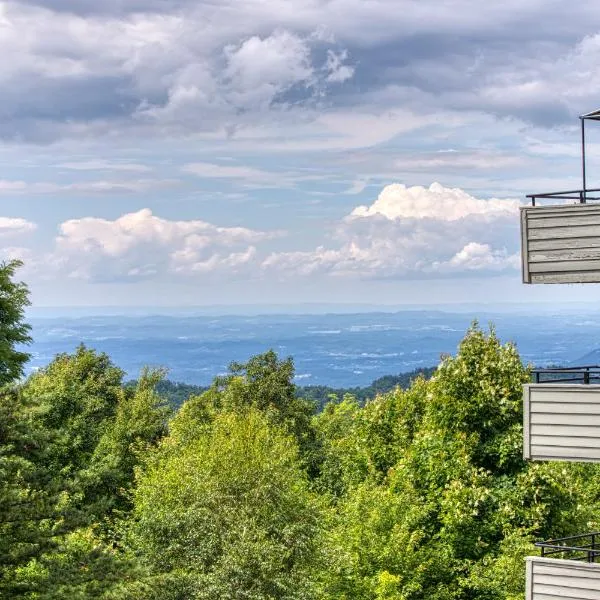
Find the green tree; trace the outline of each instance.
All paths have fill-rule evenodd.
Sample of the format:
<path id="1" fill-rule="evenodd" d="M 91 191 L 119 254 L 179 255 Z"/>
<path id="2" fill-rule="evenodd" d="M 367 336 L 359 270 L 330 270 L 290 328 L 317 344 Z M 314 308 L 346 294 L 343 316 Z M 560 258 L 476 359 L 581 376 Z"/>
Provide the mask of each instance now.
<path id="1" fill-rule="evenodd" d="M 324 477 L 337 471 L 345 485 L 334 494 L 335 510 L 331 537 L 335 548 L 326 587 L 331 599 L 389 600 L 515 600 L 523 597 L 523 556 L 535 552 L 532 542 L 535 538 L 575 534 L 596 523 L 593 512 L 598 509 L 599 470 L 594 466 L 550 463 L 526 463 L 522 457 L 522 384 L 530 378 L 513 344 L 501 344 L 493 330 L 486 334 L 475 324 L 467 333 L 455 356 L 446 356 L 430 381 L 417 380 L 407 392 L 393 392 L 366 404 L 363 408 L 342 405 L 325 410 L 317 420 L 319 432 L 325 436 Z"/>
<path id="2" fill-rule="evenodd" d="M 13 382 L 21 377 L 24 371 L 24 366 L 31 355 L 18 349 L 18 346 L 31 343 L 30 326 L 23 322 L 26 307 L 30 305 L 28 288 L 23 282 L 14 282 L 14 277 L 18 268 L 22 266 L 22 262 L 17 260 L 0 263 L 0 385 Z"/>
<path id="3" fill-rule="evenodd" d="M 40 427 L 31 416 L 31 408 L 17 390 L 2 390 L 0 394 L 0 598 L 18 597 L 20 587 L 15 580 L 16 572 L 37 555 L 53 547 L 56 536 L 62 532 L 60 503 L 62 488 L 43 467 L 47 445 L 53 441 L 51 433 Z"/>
<path id="4" fill-rule="evenodd" d="M 0 598 L 5 589 L 7 597 L 46 600 L 52 598 L 112 598 L 116 586 L 133 578 L 135 564 L 120 549 L 115 525 L 129 510 L 135 467 L 166 432 L 167 414 L 163 400 L 154 390 L 164 374 L 158 371 L 144 370 L 135 388 L 124 389 L 121 385 L 122 373 L 107 356 L 81 346 L 73 355 L 60 355 L 45 369 L 33 375 L 19 388 L 0 396 L 0 552 Z"/>
<path id="5" fill-rule="evenodd" d="M 134 508 L 128 538 L 131 546 L 152 572 L 147 582 L 159 597 L 211 599 L 306 599 L 314 597 L 315 582 L 311 574 L 317 555 L 320 510 L 301 468 L 294 439 L 269 422 L 265 415 L 253 406 L 241 410 L 219 412 L 209 425 L 194 420 L 191 427 L 198 426 L 195 436 L 167 438 L 141 475 L 134 493 Z M 175 429 L 189 433 L 191 429 L 179 423 Z"/>
<path id="6" fill-rule="evenodd" d="M 268 417 L 270 422 L 282 426 L 296 438 L 304 464 L 311 476 L 315 476 L 318 471 L 319 449 L 312 422 L 316 407 L 314 403 L 297 397 L 294 382 L 294 365 L 291 356 L 281 361 L 272 349 L 267 352 L 252 357 L 245 363 L 231 363 L 228 375 L 216 378 L 212 387 L 205 396 L 205 400 L 212 403 L 215 408 L 229 410 L 241 407 L 255 407 Z"/>

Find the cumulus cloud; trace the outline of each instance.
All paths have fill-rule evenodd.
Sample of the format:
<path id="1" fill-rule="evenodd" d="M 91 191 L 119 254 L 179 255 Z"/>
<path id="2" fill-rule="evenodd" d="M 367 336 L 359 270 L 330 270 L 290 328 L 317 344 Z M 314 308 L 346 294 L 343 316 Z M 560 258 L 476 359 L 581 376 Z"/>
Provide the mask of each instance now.
<path id="1" fill-rule="evenodd" d="M 511 267 L 517 269 L 520 265 L 520 252 L 510 255 L 505 248 L 497 250 L 493 250 L 489 244 L 483 244 L 475 242 L 470 242 L 452 257 L 448 262 L 434 265 L 434 270 L 445 271 L 502 271 Z"/>
<path id="2" fill-rule="evenodd" d="M 238 45 L 230 45 L 225 47 L 226 66 L 224 72 L 225 80 L 231 83 L 230 94 L 235 104 L 242 106 L 253 106 L 264 107 L 269 105 L 276 95 L 297 84 L 309 85 L 315 73 L 311 62 L 309 41 L 287 31 L 277 31 L 267 37 L 253 36 Z"/>
<path id="3" fill-rule="evenodd" d="M 38 228 L 36 224 L 21 218 L 16 218 L 0 217 L 0 237 L 26 234 L 34 231 Z"/>
<path id="4" fill-rule="evenodd" d="M 478 199 L 459 189 L 450 188 L 434 183 L 428 188 L 417 186 L 411 188 L 400 184 L 387 185 L 372 205 L 356 207 L 336 228 L 332 240 L 338 244 L 331 247 L 321 246 L 312 251 L 272 253 L 263 261 L 263 269 L 278 272 L 280 276 L 324 274 L 381 278 L 412 278 L 479 273 L 496 273 L 516 268 L 518 264 L 518 200 Z"/>
<path id="5" fill-rule="evenodd" d="M 255 245 L 280 235 L 280 232 L 263 232 L 241 227 L 220 227 L 201 220 L 181 221 L 172 221 L 155 216 L 148 208 L 137 212 L 126 214 L 114 220 L 88 217 L 66 221 L 61 226 L 55 249 L 49 261 L 55 266 L 55 270 L 71 277 L 94 281 L 135 280 L 177 274 L 211 273 L 223 270 L 230 274 L 249 263 L 256 253 Z"/>
<path id="6" fill-rule="evenodd" d="M 446 188 L 438 183 L 434 183 L 428 188 L 419 186 L 407 187 L 402 184 L 392 184 L 385 187 L 375 202 L 370 206 L 359 206 L 352 211 L 351 216 L 366 217 L 377 215 L 381 215 L 389 219 L 408 219 L 413 218 L 420 219 L 429 218 L 447 221 L 453 221 L 466 217 L 475 215 L 486 216 L 491 218 L 518 214 L 519 200 L 478 199 L 457 188 Z"/>

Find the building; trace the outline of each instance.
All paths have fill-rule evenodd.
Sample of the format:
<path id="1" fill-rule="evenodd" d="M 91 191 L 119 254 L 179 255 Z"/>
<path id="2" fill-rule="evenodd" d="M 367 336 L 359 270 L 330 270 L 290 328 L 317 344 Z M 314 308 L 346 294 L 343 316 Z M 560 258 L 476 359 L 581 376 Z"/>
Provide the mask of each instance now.
<path id="1" fill-rule="evenodd" d="M 600 120 L 600 110 L 581 116 L 582 166 L 583 185 L 581 190 L 529 195 L 530 205 L 521 209 L 522 268 L 523 282 L 529 284 L 600 283 L 600 203 L 592 202 L 600 199 L 600 189 L 586 189 L 585 156 L 585 123 L 590 120 Z M 529 460 L 583 462 L 600 462 L 600 366 L 583 366 L 574 368 L 537 370 L 533 382 L 524 386 L 524 457 Z M 600 532 L 583 532 L 575 536 L 538 542 L 540 556 L 528 557 L 526 564 L 526 600 L 600 600 Z"/>

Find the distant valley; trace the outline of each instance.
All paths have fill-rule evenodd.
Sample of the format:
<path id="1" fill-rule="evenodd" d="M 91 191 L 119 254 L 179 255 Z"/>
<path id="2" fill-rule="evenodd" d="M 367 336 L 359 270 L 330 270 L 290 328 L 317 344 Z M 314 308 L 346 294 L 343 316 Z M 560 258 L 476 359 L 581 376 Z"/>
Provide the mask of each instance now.
<path id="1" fill-rule="evenodd" d="M 281 356 L 293 356 L 296 368 L 296 383 L 301 386 L 324 385 L 337 388 L 362 387 L 385 375 L 394 375 L 436 365 L 443 353 L 453 353 L 475 316 L 483 327 L 492 321 L 501 340 L 516 342 L 524 362 L 542 366 L 552 364 L 594 364 L 600 362 L 600 312 L 543 314 L 539 315 L 500 313 L 455 313 L 431 310 L 415 311 L 334 314 L 239 316 L 89 316 L 31 317 L 34 341 L 29 369 L 43 368 L 58 352 L 71 352 L 81 342 L 100 351 L 104 351 L 134 380 L 144 365 L 167 367 L 169 380 L 202 386 L 210 384 L 214 377 L 225 372 L 230 361 L 245 361 L 248 357 L 272 348 Z"/>

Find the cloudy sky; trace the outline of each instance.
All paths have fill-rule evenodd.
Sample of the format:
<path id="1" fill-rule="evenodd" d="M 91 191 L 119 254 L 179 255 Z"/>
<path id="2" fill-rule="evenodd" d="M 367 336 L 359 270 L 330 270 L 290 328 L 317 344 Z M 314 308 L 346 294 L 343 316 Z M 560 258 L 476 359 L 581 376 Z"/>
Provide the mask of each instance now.
<path id="1" fill-rule="evenodd" d="M 519 283 L 518 208 L 526 193 L 580 188 L 578 114 L 600 107 L 600 5 L 590 0 L 568 4 L 552 0 L 508 0 L 484 3 L 470 0 L 23 0 L 0 3 L 0 247 L 5 258 L 21 257 L 27 265 L 20 275 L 30 284 L 36 305 L 182 305 L 309 302 L 407 304 L 427 302 L 570 301 L 600 299 L 599 286 L 524 286 Z M 600 187 L 600 130 L 589 132 L 589 186 Z"/>

